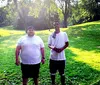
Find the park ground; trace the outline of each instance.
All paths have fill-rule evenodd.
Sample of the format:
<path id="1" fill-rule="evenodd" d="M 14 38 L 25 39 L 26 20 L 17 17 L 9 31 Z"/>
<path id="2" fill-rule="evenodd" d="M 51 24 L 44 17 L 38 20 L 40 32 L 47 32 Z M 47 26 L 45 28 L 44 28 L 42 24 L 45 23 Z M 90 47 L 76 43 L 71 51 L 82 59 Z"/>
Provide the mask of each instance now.
<path id="1" fill-rule="evenodd" d="M 65 71 L 66 79 L 66 85 L 100 85 L 100 21 L 95 21 L 97 22 L 90 22 L 72 26 L 68 26 L 68 28 L 61 28 L 61 30 L 67 33 L 69 38 L 69 47 L 65 50 L 66 58 L 66 67 Z M 13 30 L 13 28 L 12 26 L 8 26 L 6 27 L 1 27 L 0 30 L 0 85 L 21 85 L 22 81 L 21 77 L 21 73 L 20 66 L 16 66 L 15 63 L 15 50 L 16 44 L 18 39 L 26 33 L 23 31 Z M 54 31 L 53 29 L 51 30 L 36 31 L 36 35 L 40 36 L 43 40 L 45 45 L 45 53 L 46 61 L 44 65 L 41 64 L 40 72 L 39 76 L 39 85 L 50 85 L 50 81 L 49 66 L 48 68 L 49 62 L 49 54 L 50 54 L 47 42 L 49 34 Z M 56 78 L 56 83 L 57 85 L 61 85 L 60 82 L 60 78 L 58 74 L 58 72 Z M 29 79 L 28 85 L 32 85 L 32 79 Z"/>

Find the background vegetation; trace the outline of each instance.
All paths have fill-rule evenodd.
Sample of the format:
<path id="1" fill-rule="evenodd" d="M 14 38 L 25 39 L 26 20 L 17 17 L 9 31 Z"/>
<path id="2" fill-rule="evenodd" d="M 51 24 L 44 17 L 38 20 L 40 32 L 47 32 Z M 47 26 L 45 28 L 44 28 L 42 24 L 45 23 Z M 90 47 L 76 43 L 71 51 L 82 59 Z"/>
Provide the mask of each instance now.
<path id="1" fill-rule="evenodd" d="M 36 29 L 48 29 L 52 28 L 52 25 L 54 21 L 60 21 L 62 27 L 67 27 L 69 25 L 77 24 L 90 21 L 95 21 L 100 20 L 100 0 L 7 0 L 7 4 L 5 6 L 1 6 L 0 9 L 0 26 L 11 25 L 12 25 L 17 29 L 25 29 L 27 26 L 32 25 L 36 27 Z M 3 2 L 6 0 L 0 0 Z"/>

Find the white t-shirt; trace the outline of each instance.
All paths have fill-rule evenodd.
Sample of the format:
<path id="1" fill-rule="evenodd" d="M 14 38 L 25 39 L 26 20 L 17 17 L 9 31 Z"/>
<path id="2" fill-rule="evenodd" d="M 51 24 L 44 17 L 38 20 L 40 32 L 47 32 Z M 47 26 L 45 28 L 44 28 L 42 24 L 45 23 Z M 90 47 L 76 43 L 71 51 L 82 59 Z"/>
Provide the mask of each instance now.
<path id="1" fill-rule="evenodd" d="M 53 35 L 54 33 L 51 34 L 48 39 L 48 44 L 57 48 L 62 48 L 65 44 L 65 42 L 68 42 L 68 37 L 66 33 L 67 32 L 59 32 L 58 35 L 57 33 L 55 38 L 53 38 Z M 64 49 L 61 53 L 58 53 L 51 49 L 50 54 L 50 59 L 55 60 L 66 60 L 65 55 Z"/>
<path id="2" fill-rule="evenodd" d="M 40 48 L 43 48 L 44 46 L 44 44 L 41 38 L 37 36 L 34 35 L 33 37 L 28 37 L 30 36 L 26 35 L 22 37 L 18 40 L 17 46 L 21 46 L 22 48 L 20 52 L 21 63 L 22 62 L 24 64 L 37 64 L 41 62 L 41 58 L 40 55 L 41 57 L 41 52 Z"/>

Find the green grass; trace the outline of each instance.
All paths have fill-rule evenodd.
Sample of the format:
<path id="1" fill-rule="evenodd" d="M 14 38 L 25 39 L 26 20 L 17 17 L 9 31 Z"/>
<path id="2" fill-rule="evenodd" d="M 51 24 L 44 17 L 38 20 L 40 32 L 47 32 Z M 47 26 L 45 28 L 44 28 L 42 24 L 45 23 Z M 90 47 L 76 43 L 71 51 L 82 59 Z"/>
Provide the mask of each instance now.
<path id="1" fill-rule="evenodd" d="M 100 85 L 100 21 L 96 21 L 98 22 L 91 22 L 77 25 L 62 29 L 61 27 L 61 30 L 67 32 L 69 39 L 69 43 L 70 43 L 69 47 L 65 50 L 66 58 L 66 70 L 65 68 L 66 81 L 67 85 Z M 8 30 L 10 28 L 12 29 L 12 27 L 4 27 L 5 28 L 0 28 L 0 85 L 21 85 L 22 81 L 21 76 L 20 66 L 16 66 L 15 63 L 15 51 L 16 43 L 19 38 L 25 34 L 24 31 Z M 48 36 L 53 30 L 50 31 L 50 32 L 47 30 L 43 31 L 40 31 L 36 32 L 36 35 L 40 36 L 43 40 L 45 44 L 45 47 L 46 61 L 44 65 L 41 64 L 40 74 L 39 81 L 39 85 L 50 85 L 50 80 L 49 69 L 48 64 L 49 66 L 49 49 L 47 45 L 47 42 Z M 60 82 L 60 78 L 57 72 L 56 81 L 57 85 L 61 85 Z M 32 85 L 32 79 L 29 79 L 29 85 Z"/>

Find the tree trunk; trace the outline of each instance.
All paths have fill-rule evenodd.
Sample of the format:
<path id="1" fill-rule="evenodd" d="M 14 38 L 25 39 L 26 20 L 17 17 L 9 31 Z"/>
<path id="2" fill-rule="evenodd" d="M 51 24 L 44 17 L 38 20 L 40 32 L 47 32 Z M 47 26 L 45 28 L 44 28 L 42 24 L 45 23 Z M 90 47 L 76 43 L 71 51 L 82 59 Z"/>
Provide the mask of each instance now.
<path id="1" fill-rule="evenodd" d="M 67 14 L 65 12 L 64 17 L 64 23 L 63 21 L 64 26 L 62 27 L 67 28 Z"/>
<path id="2" fill-rule="evenodd" d="M 22 26 L 25 30 L 26 32 L 27 24 L 25 17 L 26 18 L 24 15 L 25 15 L 22 8 L 21 12 L 19 11 L 17 2 L 19 2 L 17 0 L 13 0 L 18 14 L 23 24 Z"/>
<path id="3" fill-rule="evenodd" d="M 63 21 L 64 26 L 62 27 L 67 28 L 67 24 L 68 12 L 68 4 L 67 0 L 65 2 L 65 9 L 63 13 L 64 19 L 64 23 Z"/>

